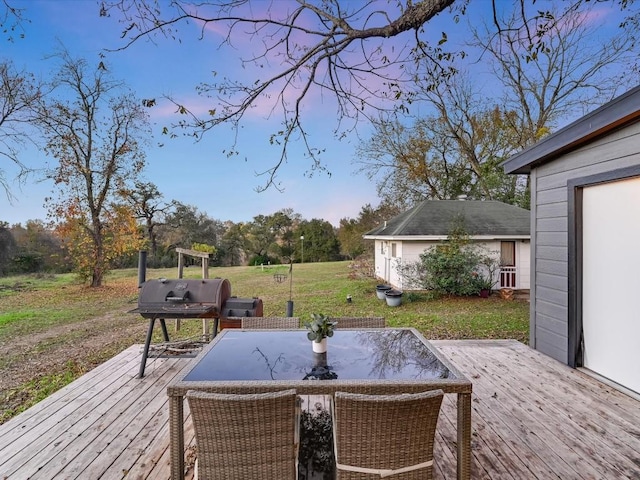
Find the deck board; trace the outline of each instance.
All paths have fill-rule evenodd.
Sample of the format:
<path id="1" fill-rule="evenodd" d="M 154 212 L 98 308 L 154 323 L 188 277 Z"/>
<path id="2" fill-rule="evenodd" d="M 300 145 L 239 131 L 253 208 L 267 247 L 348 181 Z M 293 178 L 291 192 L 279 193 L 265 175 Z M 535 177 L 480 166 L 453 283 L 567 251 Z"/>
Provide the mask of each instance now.
<path id="1" fill-rule="evenodd" d="M 577 370 L 573 370 L 515 341 L 433 341 L 433 343 L 473 382 L 472 409 L 472 479 L 618 479 L 640 478 L 640 402 Z M 167 384 L 189 364 L 190 360 L 177 358 L 149 360 L 145 377 L 138 380 L 141 345 L 134 345 L 31 408 L 0 426 L 0 479 L 169 479 Z M 455 478 L 456 414 L 455 396 L 445 396 L 439 421 L 435 449 L 435 479 Z M 193 452 L 193 430 L 187 406 L 185 413 L 185 440 L 188 452 Z M 187 455 L 187 478 L 192 479 L 192 456 Z M 324 399 L 305 398 L 309 408 Z"/>
<path id="2" fill-rule="evenodd" d="M 499 351 L 490 356 L 481 357 L 481 362 L 477 363 L 481 352 L 463 349 L 451 354 L 455 363 L 461 356 L 466 358 L 465 374 L 471 369 L 477 373 L 471 374 L 474 384 L 475 399 L 483 402 L 482 415 L 498 415 L 503 419 L 510 419 L 501 431 L 510 431 L 512 435 L 508 442 L 525 442 L 533 448 L 532 456 L 527 459 L 531 475 L 537 478 L 549 478 L 556 474 L 560 478 L 571 478 L 579 470 L 608 472 L 611 478 L 640 478 L 638 465 L 627 454 L 629 447 L 637 446 L 637 439 L 628 433 L 635 430 L 637 435 L 639 415 L 636 410 L 634 425 L 619 416 L 616 403 L 604 404 L 599 400 L 604 391 L 615 398 L 624 398 L 624 395 L 600 384 L 588 385 L 594 381 L 578 371 L 566 369 L 562 378 L 558 374 L 558 370 L 531 369 L 529 362 L 509 361 L 513 357 L 503 358 L 504 352 Z M 491 382 L 474 382 L 483 377 L 491 378 Z M 592 478 L 602 478 L 595 473 Z"/>

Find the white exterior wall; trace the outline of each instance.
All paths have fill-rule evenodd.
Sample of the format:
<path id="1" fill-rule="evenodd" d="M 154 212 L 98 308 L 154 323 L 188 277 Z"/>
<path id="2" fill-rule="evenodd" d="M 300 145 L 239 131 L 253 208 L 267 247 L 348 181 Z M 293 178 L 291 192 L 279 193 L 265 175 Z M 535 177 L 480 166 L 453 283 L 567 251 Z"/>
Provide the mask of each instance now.
<path id="1" fill-rule="evenodd" d="M 420 241 L 402 241 L 402 256 L 393 260 L 393 275 L 396 281 L 393 285 L 402 290 L 420 289 L 421 287 L 406 284 L 396 270 L 399 263 L 406 264 L 414 263 L 420 261 L 420 255 L 426 250 L 436 244 L 436 242 Z"/>
<path id="2" fill-rule="evenodd" d="M 418 262 L 422 253 L 429 248 L 443 242 L 437 241 L 392 240 L 375 240 L 375 273 L 378 279 L 396 288 L 403 290 L 409 290 L 419 288 L 411 285 L 405 285 L 397 269 L 399 263 L 406 264 Z M 516 260 L 517 268 L 516 289 L 529 289 L 530 283 L 530 240 L 516 240 Z M 500 254 L 500 239 L 491 241 L 481 242 L 476 243 L 482 246 L 486 253 L 499 260 Z M 396 257 L 392 256 L 394 242 Z"/>

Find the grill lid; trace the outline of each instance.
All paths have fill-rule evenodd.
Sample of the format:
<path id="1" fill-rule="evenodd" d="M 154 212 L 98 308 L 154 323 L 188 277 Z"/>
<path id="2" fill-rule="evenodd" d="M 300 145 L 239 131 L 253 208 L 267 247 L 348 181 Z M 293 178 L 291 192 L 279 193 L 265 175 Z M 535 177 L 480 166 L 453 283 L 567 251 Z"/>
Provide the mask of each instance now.
<path id="1" fill-rule="evenodd" d="M 162 278 L 145 282 L 141 285 L 138 301 L 138 307 L 129 313 L 139 313 L 146 317 L 157 317 L 166 316 L 172 318 L 184 318 L 214 315 L 220 312 L 222 306 L 230 296 L 231 288 L 228 280 L 219 278 L 211 279 L 184 279 L 170 280 Z"/>

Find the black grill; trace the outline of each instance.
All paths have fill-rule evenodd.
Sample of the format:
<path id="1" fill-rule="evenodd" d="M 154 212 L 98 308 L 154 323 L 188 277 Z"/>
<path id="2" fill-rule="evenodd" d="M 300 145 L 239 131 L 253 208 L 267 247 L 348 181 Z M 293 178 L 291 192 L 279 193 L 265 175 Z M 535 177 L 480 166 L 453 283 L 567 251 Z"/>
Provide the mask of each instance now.
<path id="1" fill-rule="evenodd" d="M 163 279 L 151 280 L 143 283 L 140 290 L 137 309 L 132 310 L 131 313 L 139 313 L 146 318 L 189 318 L 214 317 L 220 313 L 224 304 L 229 297 L 231 292 L 230 282 L 226 279 L 214 278 L 216 279 L 183 279 L 171 280 Z"/>
<path id="2" fill-rule="evenodd" d="M 259 298 L 240 298 L 233 296 L 228 298 L 224 304 L 220 316 L 220 328 L 241 328 L 241 317 L 263 317 L 263 301 Z"/>
<path id="3" fill-rule="evenodd" d="M 227 279 L 217 278 L 213 279 L 159 279 L 146 281 L 141 285 L 138 301 L 138 307 L 129 313 L 137 313 L 150 320 L 140 369 L 139 377 L 144 376 L 144 371 L 149 352 L 155 320 L 159 319 L 165 342 L 170 340 L 164 319 L 215 318 L 213 332 L 214 337 L 218 329 L 218 322 L 223 306 L 231 294 L 231 286 Z"/>

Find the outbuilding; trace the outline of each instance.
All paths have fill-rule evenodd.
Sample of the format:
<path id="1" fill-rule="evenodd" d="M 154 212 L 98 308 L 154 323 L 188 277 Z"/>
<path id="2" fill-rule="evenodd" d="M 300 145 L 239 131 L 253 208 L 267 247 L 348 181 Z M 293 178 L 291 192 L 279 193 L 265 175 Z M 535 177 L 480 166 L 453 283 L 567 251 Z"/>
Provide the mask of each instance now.
<path id="1" fill-rule="evenodd" d="M 530 346 L 574 368 L 581 368 L 631 395 L 640 394 L 640 235 L 640 86 L 613 100 L 507 160 L 503 165 L 507 173 L 529 175 L 531 188 L 531 287 Z"/>
<path id="2" fill-rule="evenodd" d="M 382 281 L 402 290 L 416 289 L 415 285 L 407 284 L 401 273 L 403 265 L 420 261 L 420 255 L 435 245 L 445 242 L 459 221 L 472 243 L 484 250 L 486 254 L 493 256 L 499 265 L 499 269 L 495 274 L 495 288 L 507 288 L 517 290 L 529 290 L 530 236 L 529 213 L 526 209 L 496 201 L 486 201 L 468 200 L 463 196 L 456 200 L 426 200 L 385 222 L 364 235 L 365 239 L 374 240 L 375 275 Z"/>

